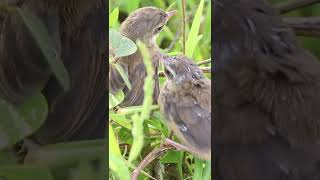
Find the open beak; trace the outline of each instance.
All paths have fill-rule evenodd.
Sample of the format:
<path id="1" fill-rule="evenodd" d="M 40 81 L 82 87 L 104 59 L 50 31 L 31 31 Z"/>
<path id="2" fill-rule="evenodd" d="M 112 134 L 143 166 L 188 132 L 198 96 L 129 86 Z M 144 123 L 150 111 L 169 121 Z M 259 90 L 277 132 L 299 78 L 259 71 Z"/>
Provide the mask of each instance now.
<path id="1" fill-rule="evenodd" d="M 166 15 L 167 20 L 171 19 L 169 18 L 171 17 L 177 13 L 177 10 L 171 10 L 173 11 L 166 12 L 167 17 Z"/>

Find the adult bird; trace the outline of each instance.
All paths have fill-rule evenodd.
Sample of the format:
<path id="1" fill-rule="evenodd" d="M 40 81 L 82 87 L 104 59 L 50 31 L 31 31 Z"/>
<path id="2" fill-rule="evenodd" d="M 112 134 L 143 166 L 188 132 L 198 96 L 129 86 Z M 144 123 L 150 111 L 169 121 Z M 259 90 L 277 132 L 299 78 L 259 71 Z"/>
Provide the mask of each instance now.
<path id="1" fill-rule="evenodd" d="M 158 102 L 162 113 L 165 118 L 165 122 L 168 126 L 189 149 L 192 152 L 203 159 L 211 159 L 211 81 L 205 77 L 201 69 L 189 58 L 182 56 L 177 56 L 175 57 L 165 57 L 163 60 L 164 67 L 167 80 L 161 89 Z"/>
<path id="2" fill-rule="evenodd" d="M 155 82 L 153 96 L 153 103 L 156 103 L 159 93 L 159 87 L 158 74 L 159 60 L 162 56 L 156 43 L 156 39 L 159 34 L 162 30 L 171 16 L 175 14 L 175 11 L 166 12 L 160 9 L 153 7 L 143 7 L 131 13 L 124 22 L 122 22 L 120 29 L 121 34 L 125 36 L 134 41 L 138 40 L 138 39 L 145 43 L 152 58 L 154 69 L 154 80 Z M 125 84 L 125 83 L 117 69 L 112 66 L 113 65 L 109 66 L 109 90 L 112 94 L 118 92 L 122 90 L 125 95 L 124 101 L 118 106 L 125 107 L 130 106 L 141 105 L 143 101 L 144 95 L 143 90 L 144 80 L 146 76 L 146 70 L 142 58 L 142 56 L 139 51 L 138 51 L 133 54 L 125 57 L 118 58 L 114 61 L 122 66 L 128 76 L 129 80 L 131 84 L 131 91 Z"/>
<path id="3" fill-rule="evenodd" d="M 213 114 L 214 120 L 212 133 L 213 151 L 213 175 L 216 180 L 315 180 L 320 179 L 320 113 L 319 109 L 320 101 L 320 64 L 314 56 L 300 46 L 294 34 L 282 21 L 279 15 L 263 0 L 214 0 L 213 18 L 214 70 L 214 92 Z"/>
<path id="4" fill-rule="evenodd" d="M 0 52 L 1 56 L 0 61 L 0 97 L 10 103 L 17 105 L 23 104 L 26 100 L 37 92 L 42 92 L 48 102 L 49 108 L 49 112 L 45 123 L 30 138 L 32 142 L 38 145 L 43 145 L 80 140 L 101 139 L 105 137 L 107 121 L 106 112 L 107 108 L 105 83 L 107 83 L 105 66 L 106 68 L 107 49 L 106 45 L 107 39 L 107 23 L 106 6 L 104 0 L 92 0 L 88 1 L 84 0 L 77 1 L 73 0 L 45 0 L 41 1 L 31 0 L 21 0 L 8 3 L 13 6 L 17 6 L 23 10 L 27 10 L 43 23 L 49 34 L 50 44 L 52 52 L 49 52 L 61 58 L 68 72 L 70 79 L 70 88 L 67 92 L 61 87 L 51 69 L 34 37 L 20 16 L 15 13 L 4 11 L 0 11 Z"/>

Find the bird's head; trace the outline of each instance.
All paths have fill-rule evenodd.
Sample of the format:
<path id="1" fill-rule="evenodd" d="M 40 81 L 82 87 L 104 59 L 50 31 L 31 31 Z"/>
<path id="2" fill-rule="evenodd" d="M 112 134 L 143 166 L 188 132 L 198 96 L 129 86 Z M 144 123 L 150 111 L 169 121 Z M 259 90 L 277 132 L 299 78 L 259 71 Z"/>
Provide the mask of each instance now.
<path id="1" fill-rule="evenodd" d="M 202 71 L 197 64 L 196 64 L 190 59 L 184 56 L 166 56 L 168 57 L 164 57 L 162 61 L 163 61 L 165 74 L 169 81 L 171 81 L 177 85 L 185 83 L 198 84 L 198 81 L 200 81 L 205 78 L 203 73 Z"/>
<path id="2" fill-rule="evenodd" d="M 160 9 L 153 7 L 143 7 L 131 13 L 127 18 L 121 25 L 120 32 L 121 30 L 122 36 L 123 35 L 129 38 L 135 42 L 138 38 L 139 39 L 145 43 L 145 44 L 150 45 L 154 44 L 156 39 L 158 35 L 166 24 L 167 22 L 176 12 L 175 10 L 167 12 L 164 11 Z"/>

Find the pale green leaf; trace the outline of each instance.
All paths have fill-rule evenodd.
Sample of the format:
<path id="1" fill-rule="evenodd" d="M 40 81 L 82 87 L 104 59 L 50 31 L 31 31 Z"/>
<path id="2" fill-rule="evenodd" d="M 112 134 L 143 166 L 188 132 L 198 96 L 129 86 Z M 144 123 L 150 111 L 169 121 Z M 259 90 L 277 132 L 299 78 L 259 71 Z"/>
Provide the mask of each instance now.
<path id="1" fill-rule="evenodd" d="M 196 42 L 198 35 L 200 27 L 202 13 L 204 4 L 204 0 L 201 0 L 197 9 L 192 25 L 189 33 L 188 36 L 186 44 L 186 56 L 192 58 L 195 46 L 194 43 Z"/>
<path id="2" fill-rule="evenodd" d="M 109 16 L 109 27 L 115 26 L 113 25 L 117 22 L 119 14 L 119 9 L 117 6 L 111 13 Z"/>

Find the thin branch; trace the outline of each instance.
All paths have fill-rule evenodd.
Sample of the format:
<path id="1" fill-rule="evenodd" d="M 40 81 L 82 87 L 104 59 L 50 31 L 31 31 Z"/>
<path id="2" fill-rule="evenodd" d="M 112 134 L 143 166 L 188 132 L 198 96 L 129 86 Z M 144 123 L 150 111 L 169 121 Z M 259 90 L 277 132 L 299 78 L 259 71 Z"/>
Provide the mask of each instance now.
<path id="1" fill-rule="evenodd" d="M 182 9 L 183 17 L 182 28 L 183 44 L 183 54 L 185 54 L 186 44 L 186 30 L 185 32 L 186 24 L 186 1 L 184 0 L 182 0 Z"/>
<path id="2" fill-rule="evenodd" d="M 165 145 L 162 144 L 160 147 L 155 149 L 148 154 L 142 161 L 138 166 L 132 173 L 132 177 L 131 180 L 137 180 L 139 173 L 149 164 L 154 160 L 159 157 L 165 152 L 172 149 L 181 150 L 183 150 L 189 152 L 193 154 L 197 154 L 196 150 L 178 143 L 168 138 L 166 138 L 165 141 Z"/>
<path id="3" fill-rule="evenodd" d="M 196 64 L 200 65 L 198 66 L 211 63 L 211 58 L 206 60 L 201 61 L 198 63 Z"/>
<path id="4" fill-rule="evenodd" d="M 170 145 L 171 147 L 175 147 L 176 150 L 181 150 L 186 151 L 193 154 L 198 154 L 196 150 L 191 148 L 192 147 L 188 147 L 178 143 L 168 138 L 166 138 L 165 141 L 166 145 Z"/>
<path id="5" fill-rule="evenodd" d="M 168 150 L 173 149 L 173 147 L 167 146 L 160 146 L 160 148 L 155 149 L 146 156 L 139 165 L 132 173 L 132 177 L 131 180 L 137 180 L 138 176 L 140 172 L 141 171 L 149 164 L 155 159 L 162 155 L 162 154 Z"/>
<path id="6" fill-rule="evenodd" d="M 287 18 L 283 18 L 283 20 L 289 27 L 293 29 L 296 34 L 296 35 L 303 36 L 320 36 L 320 17 L 306 17 L 308 18 L 300 17 L 289 17 Z"/>
<path id="7" fill-rule="evenodd" d="M 312 5 L 316 3 L 320 3 L 320 0 L 296 0 L 288 2 L 280 3 L 274 6 L 279 10 L 279 12 L 282 14 L 286 13 L 290 11 L 296 10 L 297 9 L 302 8 L 306 6 Z"/>
<path id="8" fill-rule="evenodd" d="M 211 73 L 211 67 L 200 67 L 201 70 L 205 73 Z M 158 77 L 165 77 L 164 71 L 159 71 L 158 75 L 160 76 Z"/>
<path id="9" fill-rule="evenodd" d="M 170 51 L 172 49 L 179 38 L 180 34 L 180 31 L 177 31 L 175 36 L 171 43 L 170 43 L 169 47 L 164 50 L 166 53 Z"/>

